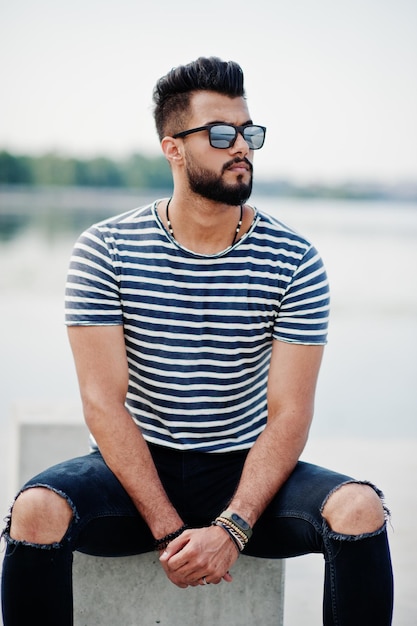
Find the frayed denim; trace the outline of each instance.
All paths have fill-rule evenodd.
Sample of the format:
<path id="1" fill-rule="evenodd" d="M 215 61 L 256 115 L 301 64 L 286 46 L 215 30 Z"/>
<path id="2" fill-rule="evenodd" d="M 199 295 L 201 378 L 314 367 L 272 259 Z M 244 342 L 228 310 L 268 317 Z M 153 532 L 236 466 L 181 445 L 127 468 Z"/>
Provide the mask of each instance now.
<path id="1" fill-rule="evenodd" d="M 72 555 L 75 550 L 97 556 L 122 556 L 142 553 L 153 550 L 153 536 L 120 483 L 105 464 L 99 452 L 56 465 L 30 480 L 19 493 L 29 488 L 45 487 L 65 498 L 73 512 L 72 521 L 63 539 L 55 544 L 39 545 L 15 540 L 10 537 L 10 515 L 3 533 L 7 546 L 3 564 L 2 599 L 4 626 L 21 626 L 27 623 L 40 623 L 44 626 L 72 626 Z M 357 482 L 351 478 L 308 463 L 299 462 L 290 477 L 256 524 L 253 535 L 245 551 L 249 555 L 267 558 L 287 558 L 309 553 L 323 553 L 325 562 L 323 622 L 327 626 L 390 626 L 392 617 L 393 593 L 392 570 L 385 523 L 376 532 L 358 536 L 344 535 L 331 531 L 322 515 L 323 507 L 332 493 L 346 483 Z M 236 488 L 247 453 L 217 454 L 173 451 L 156 446 L 150 447 L 160 477 L 169 497 L 186 523 L 193 527 L 206 526 L 226 507 Z M 370 483 L 370 485 L 382 499 L 382 493 Z"/>

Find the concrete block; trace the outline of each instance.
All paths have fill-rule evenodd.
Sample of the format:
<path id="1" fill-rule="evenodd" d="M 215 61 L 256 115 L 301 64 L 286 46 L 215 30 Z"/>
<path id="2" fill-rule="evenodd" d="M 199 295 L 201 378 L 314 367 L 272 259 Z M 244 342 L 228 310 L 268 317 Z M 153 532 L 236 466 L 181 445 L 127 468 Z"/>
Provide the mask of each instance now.
<path id="1" fill-rule="evenodd" d="M 264 626 L 283 626 L 284 586 L 284 561 L 240 556 L 232 570 L 233 582 L 184 589 L 179 589 L 168 581 L 154 553 L 128 557 L 104 558 L 74 553 L 74 626 L 113 626 L 118 623 L 127 626 L 150 626 L 156 624 L 172 626 L 251 626 L 259 621 Z M 15 473 L 16 489 L 27 479 L 46 467 L 70 457 L 88 452 L 88 430 L 80 418 L 81 413 L 79 406 L 59 408 L 45 405 L 19 407 L 16 413 L 16 454 Z"/>
<path id="2" fill-rule="evenodd" d="M 232 570 L 233 582 L 179 589 L 168 581 L 154 553 L 122 558 L 98 558 L 76 553 L 74 560 L 74 614 L 75 626 L 111 625 L 120 624 L 124 626 L 149 626 L 157 624 L 168 626 L 249 626 L 260 623 L 264 626 L 279 626 L 283 623 L 284 570 L 282 561 L 240 556 Z"/>
<path id="3" fill-rule="evenodd" d="M 26 481 L 44 469 L 66 459 L 88 453 L 89 449 L 89 433 L 82 416 L 82 410 L 79 404 L 50 405 L 46 403 L 20 403 L 15 406 L 13 415 L 12 444 L 14 451 L 11 459 L 13 464 L 11 473 L 13 478 L 13 494 Z"/>

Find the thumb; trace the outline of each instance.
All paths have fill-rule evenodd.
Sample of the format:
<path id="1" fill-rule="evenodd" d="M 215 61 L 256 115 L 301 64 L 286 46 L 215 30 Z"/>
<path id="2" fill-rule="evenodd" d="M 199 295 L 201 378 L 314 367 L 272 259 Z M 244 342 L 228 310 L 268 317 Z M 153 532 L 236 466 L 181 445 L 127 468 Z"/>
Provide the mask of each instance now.
<path id="1" fill-rule="evenodd" d="M 172 556 L 176 554 L 182 550 L 188 542 L 188 539 L 182 535 L 170 542 L 167 546 L 162 553 L 159 558 L 161 562 L 165 562 L 169 560 Z"/>

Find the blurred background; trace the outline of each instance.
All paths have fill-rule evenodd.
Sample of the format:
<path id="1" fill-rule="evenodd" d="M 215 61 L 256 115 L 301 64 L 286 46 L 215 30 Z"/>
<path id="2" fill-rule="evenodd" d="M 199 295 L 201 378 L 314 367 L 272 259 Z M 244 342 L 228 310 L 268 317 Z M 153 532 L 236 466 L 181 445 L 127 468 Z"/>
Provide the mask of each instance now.
<path id="1" fill-rule="evenodd" d="M 225 4 L 215 0 L 206 5 L 184 0 L 146 4 L 132 0 L 74 0 L 70 3 L 16 0 L 0 5 L 0 53 L 2 60 L 2 95 L 0 101 L 0 515 L 5 516 L 15 488 L 11 442 L 16 408 L 23 403 L 78 403 L 78 390 L 63 320 L 63 294 L 67 265 L 76 236 L 91 223 L 171 193 L 171 175 L 160 153 L 152 116 L 152 90 L 157 79 L 175 66 L 209 54 L 238 61 L 244 69 L 249 108 L 253 121 L 268 126 L 266 146 L 255 157 L 255 184 L 252 203 L 312 238 L 324 259 L 332 286 L 332 323 L 317 395 L 316 415 L 304 458 L 377 483 L 384 490 L 392 515 L 390 535 L 396 580 L 395 626 L 412 626 L 417 620 L 417 598 L 414 568 L 417 555 L 414 532 L 417 509 L 417 393 L 416 389 L 417 311 L 417 4 L 412 0 L 278 0 Z M 285 623 L 289 626 L 320 626 L 323 560 L 315 555 L 287 561 Z"/>

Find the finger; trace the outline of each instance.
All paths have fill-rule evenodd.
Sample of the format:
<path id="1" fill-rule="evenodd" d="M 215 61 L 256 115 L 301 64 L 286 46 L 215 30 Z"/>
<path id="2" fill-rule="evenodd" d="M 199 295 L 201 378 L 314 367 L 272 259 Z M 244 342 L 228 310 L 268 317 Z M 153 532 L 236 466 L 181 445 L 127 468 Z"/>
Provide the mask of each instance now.
<path id="1" fill-rule="evenodd" d="M 172 571 L 176 571 L 185 566 L 189 563 L 189 558 L 188 554 L 181 549 L 179 552 L 171 551 L 170 552 L 168 548 L 160 555 L 159 559 L 161 563 L 165 567 L 169 567 Z"/>
<path id="2" fill-rule="evenodd" d="M 173 582 L 175 586 L 180 588 L 181 589 L 188 589 L 186 588 L 190 586 L 183 583 L 177 582 L 177 583 L 172 580 L 171 579 L 172 584 Z"/>
<path id="3" fill-rule="evenodd" d="M 184 533 L 174 540 L 170 542 L 161 555 L 160 558 L 163 561 L 165 561 L 177 554 L 186 546 L 189 540 L 187 537 L 183 537 Z"/>
<path id="4" fill-rule="evenodd" d="M 222 581 L 227 582 L 229 583 L 233 581 L 233 578 L 229 571 L 224 576 L 220 577 L 210 578 L 206 577 L 207 584 L 212 584 L 216 585 L 222 582 Z"/>

